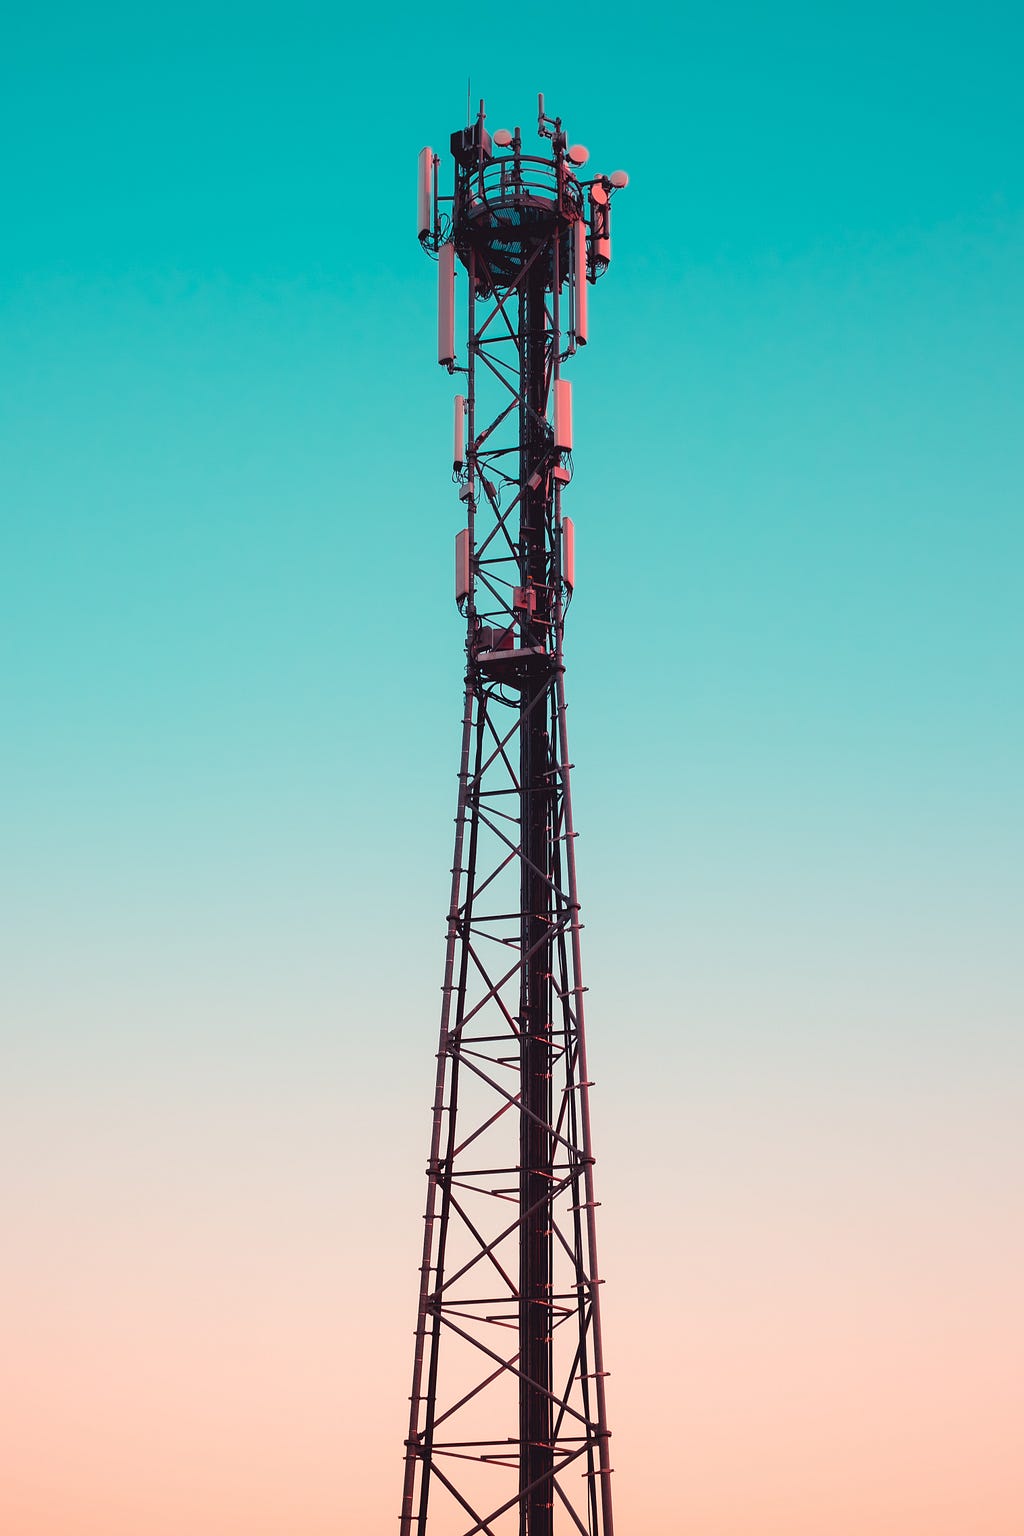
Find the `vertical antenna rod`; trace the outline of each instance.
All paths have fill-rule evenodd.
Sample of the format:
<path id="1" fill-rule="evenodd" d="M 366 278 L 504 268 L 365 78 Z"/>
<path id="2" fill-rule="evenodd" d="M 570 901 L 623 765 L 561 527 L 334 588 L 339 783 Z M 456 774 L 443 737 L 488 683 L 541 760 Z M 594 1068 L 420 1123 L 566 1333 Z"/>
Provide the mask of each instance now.
<path id="1" fill-rule="evenodd" d="M 539 154 L 524 155 L 520 130 L 487 133 L 485 112 L 451 136 L 455 186 L 451 197 L 438 194 L 438 158 L 428 147 L 420 155 L 418 226 L 422 245 L 439 260 L 439 362 L 461 380 L 454 408 L 453 471 L 465 517 L 456 539 L 456 599 L 467 625 L 462 751 L 400 1534 L 456 1536 L 614 1536 L 602 1340 L 579 920 L 564 692 L 563 626 L 574 583 L 574 527 L 560 506 L 572 473 L 572 398 L 562 366 L 588 338 L 586 291 L 610 260 L 610 199 L 625 173 L 581 179 L 588 152 L 568 139 L 538 96 Z M 455 318 L 462 301 L 467 321 L 461 359 Z"/>

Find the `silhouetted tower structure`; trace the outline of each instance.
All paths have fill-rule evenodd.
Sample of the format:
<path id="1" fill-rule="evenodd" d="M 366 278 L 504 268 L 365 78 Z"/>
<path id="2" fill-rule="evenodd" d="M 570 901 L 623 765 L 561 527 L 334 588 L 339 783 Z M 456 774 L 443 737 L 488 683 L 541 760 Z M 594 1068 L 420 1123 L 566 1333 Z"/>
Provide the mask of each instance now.
<path id="1" fill-rule="evenodd" d="M 420 156 L 418 235 L 439 266 L 438 361 L 465 382 L 455 400 L 453 465 L 466 520 L 456 539 L 456 599 L 467 620 L 467 670 L 458 803 L 403 1504 L 400 1536 L 613 1536 L 583 995 L 564 688 L 563 621 L 574 585 L 574 530 L 560 503 L 572 471 L 572 396 L 561 367 L 587 342 L 587 287 L 608 267 L 611 198 L 626 174 L 580 178 L 587 150 L 567 142 L 560 120 L 548 117 L 539 98 L 540 154 L 524 154 L 520 131 L 487 133 L 483 102 L 475 123 L 453 134 L 454 195 L 438 194 L 439 158 L 427 147 Z M 464 350 L 455 344 L 458 292 L 467 318 Z"/>

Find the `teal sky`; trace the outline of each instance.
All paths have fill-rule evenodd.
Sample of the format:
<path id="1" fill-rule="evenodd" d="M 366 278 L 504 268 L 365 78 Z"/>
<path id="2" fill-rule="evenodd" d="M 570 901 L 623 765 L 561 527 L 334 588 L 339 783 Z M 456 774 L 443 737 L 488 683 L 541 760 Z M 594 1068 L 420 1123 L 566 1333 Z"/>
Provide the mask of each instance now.
<path id="1" fill-rule="evenodd" d="M 303 1536 L 339 1529 L 333 1468 L 379 1467 L 359 1508 L 363 1536 L 394 1530 L 457 764 L 462 639 L 450 582 L 459 507 L 448 473 L 451 380 L 434 366 L 434 273 L 415 242 L 415 154 L 463 124 L 468 74 L 493 126 L 532 128 L 538 89 L 600 169 L 631 174 L 615 205 L 614 263 L 591 297 L 591 346 L 574 363 L 578 588 L 566 638 L 597 1120 L 621 1498 L 647 1536 L 821 1536 L 921 1536 L 1016 1536 L 997 1423 L 963 1476 L 994 1491 L 991 1512 L 959 1503 L 949 1447 L 972 1445 L 968 1398 L 1002 1402 L 1012 1296 L 1021 1283 L 1021 1055 L 1024 259 L 1022 14 L 1009 4 L 665 7 L 366 7 L 359 17 L 302 4 L 138 10 L 57 6 L 6 17 L 0 57 L 0 714 L 0 1007 L 17 1271 L 11 1317 L 63 1266 L 107 1278 L 87 1306 L 53 1284 L 52 1313 L 124 1354 L 118 1308 L 127 1298 L 216 1377 L 217 1344 L 199 1346 L 148 1269 L 135 1281 L 137 1215 L 146 1208 L 149 1251 L 224 1286 L 242 1247 L 265 1331 L 298 1347 L 304 1306 L 331 1372 L 366 1342 L 350 1259 L 377 1266 L 378 1387 L 358 1411 L 310 1387 L 320 1425 L 350 1414 L 340 1453 L 323 1427 L 322 1503 L 304 1513 Z M 834 1523 L 841 1473 L 750 1526 L 708 1470 L 726 1443 L 746 1453 L 781 1416 L 728 1356 L 748 1268 L 804 1358 L 866 1358 L 924 1306 L 921 1358 L 976 1328 L 974 1366 L 953 1349 L 946 1419 L 849 1531 Z M 25 1475 L 20 1536 L 80 1536 Z M 263 1536 L 227 1470 L 217 1536 Z M 692 1437 L 682 1509 L 665 1473 L 667 1423 Z M 160 1536 L 158 1480 L 140 1485 L 124 1529 Z M 671 1272 L 680 1297 L 670 1325 L 650 1308 L 647 1276 Z M 724 1401 L 745 1404 L 710 1429 L 699 1408 L 711 1368 Z M 168 1528 L 208 1536 L 186 1501 Z M 808 1366 L 807 1422 L 828 1418 Z M 914 1487 L 933 1473 L 946 1497 L 915 1504 Z M 871 1255 L 870 1304 L 847 1290 Z M 811 1284 L 824 1320 L 802 1336 Z M 78 1510 L 102 1504 L 84 1469 Z"/>

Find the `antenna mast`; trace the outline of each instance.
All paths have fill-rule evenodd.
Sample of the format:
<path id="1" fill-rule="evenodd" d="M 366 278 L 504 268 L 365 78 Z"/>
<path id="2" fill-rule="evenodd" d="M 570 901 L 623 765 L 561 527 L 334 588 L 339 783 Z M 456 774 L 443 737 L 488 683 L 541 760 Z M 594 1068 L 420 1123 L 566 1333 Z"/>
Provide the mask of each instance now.
<path id="1" fill-rule="evenodd" d="M 562 494 L 572 475 L 572 394 L 562 366 L 588 341 L 587 288 L 609 266 L 611 195 L 628 181 L 624 173 L 581 179 L 588 151 L 568 142 L 560 120 L 546 115 L 542 95 L 537 103 L 541 154 L 524 154 L 520 130 L 487 133 L 483 101 L 475 122 L 453 134 L 454 194 L 438 195 L 439 157 L 426 147 L 419 163 L 418 236 L 439 267 L 438 362 L 459 379 L 453 434 L 453 471 L 465 517 L 456 539 L 456 600 L 467 621 L 465 702 L 455 844 L 400 1536 L 428 1536 L 453 1536 L 613 1536 L 589 1101 L 580 958 L 580 929 L 564 693 L 563 626 L 574 585 L 574 526 L 562 512 Z M 456 348 L 457 290 L 467 319 L 463 353 Z"/>

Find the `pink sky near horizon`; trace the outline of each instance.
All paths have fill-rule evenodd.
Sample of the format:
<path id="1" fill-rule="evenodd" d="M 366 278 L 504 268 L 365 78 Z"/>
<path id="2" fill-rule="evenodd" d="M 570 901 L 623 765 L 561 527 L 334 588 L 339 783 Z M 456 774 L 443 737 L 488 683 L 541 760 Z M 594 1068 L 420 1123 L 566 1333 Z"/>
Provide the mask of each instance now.
<path id="1" fill-rule="evenodd" d="M 303 1097 L 292 1080 L 242 1078 L 231 1092 L 195 1091 L 184 1071 L 169 1074 L 160 1111 L 107 1084 L 86 1101 L 36 1082 L 7 1116 L 8 1168 L 22 1169 L 7 1197 L 5 1391 L 0 1416 L 0 1528 L 17 1536 L 224 1536 L 384 1536 L 396 1529 L 415 1278 L 419 1155 L 426 1124 L 396 1128 L 375 1148 L 376 1110 L 350 1102 L 341 1124 L 331 1081 Z M 979 1124 L 980 1103 L 927 1128 L 918 1103 L 880 1105 L 853 1093 L 834 1108 L 827 1135 L 796 1094 L 715 1103 L 649 1130 L 642 1161 L 681 1156 L 674 1178 L 642 1177 L 634 1114 L 610 1124 L 599 1094 L 605 1298 L 619 1529 L 657 1536 L 1021 1536 L 1024 1369 L 1018 1311 L 1022 1237 L 1007 1224 L 1013 1197 L 1011 1092 Z"/>

